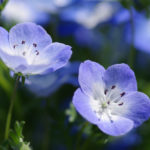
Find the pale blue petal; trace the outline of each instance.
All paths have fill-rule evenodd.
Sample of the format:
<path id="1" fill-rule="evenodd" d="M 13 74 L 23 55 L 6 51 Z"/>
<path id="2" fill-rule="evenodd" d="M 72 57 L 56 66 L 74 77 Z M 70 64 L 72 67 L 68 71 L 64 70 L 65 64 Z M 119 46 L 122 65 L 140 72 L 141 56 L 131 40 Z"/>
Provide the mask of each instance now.
<path id="1" fill-rule="evenodd" d="M 50 44 L 51 44 L 52 40 L 51 38 L 44 29 L 40 26 L 33 23 L 27 22 L 29 23 L 24 23 L 18 24 L 12 28 L 11 29 L 9 33 L 9 39 L 12 50 L 14 47 L 14 45 L 18 45 L 22 43 L 23 40 L 25 43 L 28 47 L 28 48 L 33 47 L 33 44 L 36 44 L 36 49 L 39 51 L 43 50 L 45 48 Z"/>
<path id="2" fill-rule="evenodd" d="M 91 107 L 89 103 L 90 101 L 89 97 L 84 94 L 81 90 L 81 89 L 78 88 L 75 93 L 73 99 L 73 104 L 78 112 L 88 121 L 94 124 L 97 124 L 99 121 L 99 119 L 94 112 Z"/>
<path id="3" fill-rule="evenodd" d="M 8 37 L 8 30 L 7 32 L 4 28 L 0 27 L 0 50 L 1 50 L 8 53 L 10 49 L 9 42 L 9 38 L 8 40 L 9 35 Z"/>
<path id="4" fill-rule="evenodd" d="M 92 96 L 97 97 L 104 93 L 104 85 L 103 78 L 102 80 L 105 71 L 104 67 L 95 62 L 93 62 L 89 60 L 86 61 L 80 65 L 79 70 L 79 83 L 83 92 L 89 96 Z"/>
<path id="5" fill-rule="evenodd" d="M 45 70 L 46 72 L 46 69 L 49 69 L 54 71 L 66 65 L 72 54 L 71 47 L 68 45 L 63 44 L 61 43 L 55 42 L 51 44 L 39 55 L 38 59 L 35 60 L 35 64 L 40 62 L 42 63 L 40 64 L 44 63 L 47 68 L 46 67 Z"/>
<path id="6" fill-rule="evenodd" d="M 137 90 L 137 86 L 136 79 L 134 73 L 130 68 L 128 65 L 124 64 L 115 64 L 117 65 L 113 65 L 109 67 L 106 71 L 104 75 L 104 80 L 106 84 L 107 87 L 112 87 L 114 85 L 118 87 L 120 89 L 126 91 L 135 91 Z"/>
<path id="7" fill-rule="evenodd" d="M 48 70 L 49 68 L 49 72 L 53 72 L 54 70 L 52 68 L 51 69 L 49 65 L 26 65 L 26 68 L 23 69 L 22 67 L 22 73 L 26 75 L 31 75 L 42 74 Z"/>
<path id="8" fill-rule="evenodd" d="M 23 57 L 17 56 L 13 56 L 11 50 L 8 38 L 8 33 L 4 28 L 0 27 L 0 57 L 5 64 L 10 68 L 14 70 L 14 68 L 17 68 L 21 65 L 19 64 L 26 65 L 26 61 Z M 16 69 L 15 71 L 17 71 Z"/>
<path id="9" fill-rule="evenodd" d="M 75 77 L 78 71 L 79 63 L 80 62 L 72 62 L 74 63 L 69 63 L 64 67 L 56 71 L 51 73 L 49 72 L 46 74 L 39 75 L 35 75 L 29 76 L 29 77 L 26 81 L 27 87 L 34 93 L 39 96 L 47 96 L 54 92 L 64 84 L 67 83 L 75 85 L 77 85 L 77 77 Z"/>
<path id="10" fill-rule="evenodd" d="M 144 93 L 138 92 L 132 92 L 127 95 L 121 98 L 123 99 L 121 101 L 125 104 L 122 104 L 127 106 L 126 108 L 128 109 L 126 113 L 125 114 L 121 114 L 121 111 L 120 114 L 121 115 L 134 121 L 134 125 L 135 127 L 141 125 L 142 123 L 150 118 L 150 100 Z"/>
<path id="11" fill-rule="evenodd" d="M 102 114 L 101 120 L 99 122 L 98 126 L 100 129 L 101 130 L 105 133 L 112 136 L 120 136 L 125 134 L 129 132 L 134 126 L 134 124 L 132 120 L 119 116 L 117 116 L 111 115 L 111 119 L 112 119 L 111 121 L 110 119 L 105 113 L 103 116 Z"/>
<path id="12" fill-rule="evenodd" d="M 24 69 L 22 68 L 26 68 L 27 64 L 26 60 L 23 58 L 19 56 L 12 56 L 7 54 L 0 50 L 0 56 L 3 61 L 5 64 L 6 65 L 11 69 L 17 73 L 18 72 L 20 72 Z"/>
<path id="13" fill-rule="evenodd" d="M 91 107 L 89 103 L 90 101 L 89 97 L 84 94 L 81 90 L 81 89 L 78 88 L 75 93 L 73 99 L 73 104 L 78 112 L 81 114 L 79 115 L 82 115 L 85 119 L 94 124 L 97 124 L 99 120 L 99 119 L 94 112 Z"/>

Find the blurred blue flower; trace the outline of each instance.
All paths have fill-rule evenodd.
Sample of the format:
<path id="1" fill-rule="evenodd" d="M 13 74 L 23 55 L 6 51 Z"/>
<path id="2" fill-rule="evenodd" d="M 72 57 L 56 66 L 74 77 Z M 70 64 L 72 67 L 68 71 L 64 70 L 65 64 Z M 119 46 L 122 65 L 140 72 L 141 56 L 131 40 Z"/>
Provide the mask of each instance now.
<path id="1" fill-rule="evenodd" d="M 74 22 L 62 21 L 60 21 L 59 25 L 58 23 L 57 31 L 60 36 L 63 37 L 71 36 L 75 34 L 76 30 L 79 30 L 77 29 L 81 27 L 82 26 Z"/>
<path id="2" fill-rule="evenodd" d="M 90 1 L 85 1 L 87 0 L 79 2 L 78 3 L 70 6 L 65 9 L 62 10 L 60 14 L 61 19 L 65 21 L 73 21 L 82 25 L 86 27 L 87 28 L 93 28 L 97 26 L 98 24 L 103 23 L 109 20 L 113 15 L 115 11 L 114 6 L 112 3 L 108 2 Z"/>
<path id="3" fill-rule="evenodd" d="M 21 23 L 23 24 L 18 24 L 12 28 L 11 29 L 9 33 L 4 29 L 5 28 L 0 27 L 0 56 L 4 63 L 11 69 L 16 73 L 21 73 L 25 75 L 36 74 L 41 74 L 49 70 L 50 71 L 54 71 L 66 65 L 72 54 L 71 47 L 67 45 L 60 43 L 56 42 L 52 43 L 52 39 L 51 38 L 45 30 L 40 26 L 33 23 Z"/>
<path id="4" fill-rule="evenodd" d="M 118 25 L 119 24 L 125 23 L 130 21 L 130 13 L 129 9 L 126 9 L 120 6 L 120 7 L 117 11 L 115 15 L 113 16 L 112 21 L 113 23 Z"/>
<path id="5" fill-rule="evenodd" d="M 134 146 L 141 143 L 141 139 L 140 135 L 137 134 L 136 130 L 134 130 L 125 135 L 116 139 L 110 143 L 108 145 L 106 149 L 107 150 L 126 150 L 130 149 L 129 150 Z"/>
<path id="6" fill-rule="evenodd" d="M 135 76 L 133 71 L 129 67 L 128 65 L 124 64 L 118 64 L 110 66 L 106 71 L 103 66 L 91 61 L 86 61 L 80 65 L 79 72 L 79 82 L 80 86 L 75 93 L 73 99 L 73 103 L 78 112 L 86 119 L 90 122 L 97 125 L 104 133 L 114 136 L 118 136 L 123 135 L 130 131 L 131 129 L 140 125 L 146 120 L 150 118 L 150 101 L 148 97 L 143 93 L 137 91 L 137 85 Z"/>
<path id="7" fill-rule="evenodd" d="M 51 14 L 59 14 L 62 10 L 63 9 L 70 6 L 72 4 L 76 1 L 79 1 L 77 0 L 37 0 L 39 1 L 35 0 L 31 0 L 31 5 L 35 6 L 38 10 L 42 10 L 43 12 L 47 12 Z"/>
<path id="8" fill-rule="evenodd" d="M 9 0 L 9 1 L 2 13 L 2 19 L 3 19 L 10 22 L 14 21 L 18 23 L 23 22 L 35 22 L 39 24 L 45 24 L 49 22 L 51 18 L 51 14 L 59 14 L 61 10 L 62 9 L 77 0 L 25 0 L 19 1 L 21 0 Z"/>
<path id="9" fill-rule="evenodd" d="M 75 40 L 77 44 L 83 47 L 88 47 L 95 50 L 99 50 L 101 43 L 102 39 L 101 34 L 96 32 L 95 30 L 91 30 L 83 27 L 79 27 L 75 32 L 74 34 Z"/>
<path id="10" fill-rule="evenodd" d="M 58 29 L 60 36 L 73 36 L 74 39 L 77 44 L 82 47 L 89 48 L 93 50 L 99 50 L 102 45 L 104 38 L 101 32 L 99 27 L 105 23 L 107 23 L 111 21 L 113 16 L 120 7 L 120 5 L 116 3 L 106 2 L 94 1 L 80 0 L 82 1 L 78 1 L 72 5 L 63 9 L 59 15 L 60 15 L 61 22 L 59 23 L 58 28 Z"/>
<path id="11" fill-rule="evenodd" d="M 75 42 L 79 46 L 89 48 L 93 50 L 99 50 L 99 49 L 101 45 L 102 37 L 101 38 L 101 33 L 97 32 L 98 31 L 93 29 L 89 29 L 81 25 L 74 22 L 63 21 L 65 22 L 61 22 L 58 27 L 58 34 L 62 37 L 74 36 L 73 37 L 73 38 Z"/>
<path id="12" fill-rule="evenodd" d="M 150 19 L 145 16 L 147 15 L 143 12 L 139 13 L 137 12 L 133 12 L 135 13 L 134 16 L 133 20 L 134 22 L 134 44 L 135 48 L 136 48 L 143 51 L 150 53 L 150 48 L 149 44 L 150 40 Z M 127 39 L 130 44 L 131 40 L 131 27 L 129 27 L 128 31 L 127 35 L 128 33 L 127 38 L 129 39 Z"/>
<path id="13" fill-rule="evenodd" d="M 0 0 L 0 4 L 2 4 L 4 0 Z"/>
<path id="14" fill-rule="evenodd" d="M 130 10 L 124 8 L 120 8 L 116 14 L 114 16 L 112 20 L 112 22 L 118 25 L 119 24 L 124 24 L 125 30 L 126 31 L 125 33 L 126 43 L 127 41 L 130 45 L 132 41 L 132 32 L 134 35 L 134 46 L 137 50 L 141 50 L 150 53 L 150 48 L 149 44 L 150 38 L 150 20 L 147 16 L 146 18 L 146 13 L 144 11 L 140 12 L 138 12 L 133 8 Z M 131 29 L 131 18 L 133 22 L 133 25 L 134 29 Z M 132 11 L 132 17 L 130 12 L 130 11 Z M 134 30 L 134 33 L 131 31 Z"/>
<path id="15" fill-rule="evenodd" d="M 48 73 L 44 75 L 39 75 L 31 76 L 26 80 L 26 84 L 27 88 L 28 88 L 34 93 L 38 96 L 47 96 L 51 94 L 57 90 L 64 84 L 68 83 L 73 85 L 76 86 L 78 85 L 77 76 L 79 64 L 79 62 L 72 62 L 74 63 L 69 63 L 64 67 L 63 68 L 56 71 L 52 73 Z"/>
<path id="16" fill-rule="evenodd" d="M 50 15 L 41 9 L 37 8 L 35 4 L 37 3 L 33 3 L 33 0 L 21 0 L 23 1 L 17 0 L 9 0 L 6 6 L 2 12 L 2 19 L 5 21 L 10 22 L 8 23 L 15 22 L 19 23 L 22 22 L 35 22 L 39 24 L 44 24 L 48 22 L 49 20 L 50 22 Z"/>

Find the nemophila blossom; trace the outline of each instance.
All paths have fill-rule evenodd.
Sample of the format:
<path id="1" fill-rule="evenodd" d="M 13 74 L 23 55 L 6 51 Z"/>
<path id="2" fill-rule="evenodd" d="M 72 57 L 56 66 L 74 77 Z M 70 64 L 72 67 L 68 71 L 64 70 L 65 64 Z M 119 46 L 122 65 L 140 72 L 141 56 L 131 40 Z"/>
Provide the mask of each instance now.
<path id="1" fill-rule="evenodd" d="M 21 23 L 11 28 L 10 32 L 8 33 L 4 28 L 0 27 L 0 56 L 4 63 L 11 69 L 16 73 L 21 73 L 25 75 L 36 74 L 41 74 L 47 72 L 45 71 L 50 71 L 52 72 L 64 66 L 68 61 L 72 54 L 71 47 L 67 45 L 60 43 L 56 42 L 52 43 L 52 39 L 51 38 L 45 30 L 40 26 L 33 23 Z"/>
<path id="2" fill-rule="evenodd" d="M 120 6 L 120 8 L 112 18 L 112 23 L 114 24 L 118 24 L 116 25 L 121 24 L 131 21 L 130 20 L 130 16 L 131 18 L 130 13 L 130 11 L 129 10 L 124 8 Z"/>
<path id="3" fill-rule="evenodd" d="M 149 44 L 150 38 L 150 20 L 147 16 L 146 18 L 146 12 L 137 12 L 133 7 L 132 9 L 133 16 L 134 30 L 134 43 L 133 43 L 135 48 L 139 50 L 144 51 L 150 53 L 150 48 Z M 127 9 L 121 8 L 116 14 L 112 20 L 113 20 L 113 23 L 118 24 L 124 24 L 125 36 L 123 37 L 125 37 L 124 41 L 127 41 L 130 45 L 132 42 L 132 37 L 131 26 L 130 22 L 131 18 L 130 11 Z"/>
<path id="4" fill-rule="evenodd" d="M 60 16 L 62 19 L 63 20 L 69 21 L 73 21 L 78 23 L 90 29 L 95 28 L 98 24 L 103 23 L 107 21 L 111 18 L 115 11 L 114 6 L 116 6 L 116 3 L 113 7 L 112 3 L 106 2 L 93 1 L 92 4 L 90 1 L 84 0 L 86 1 L 80 1 L 76 4 L 69 7 L 68 7 L 61 12 Z"/>
<path id="5" fill-rule="evenodd" d="M 1 17 L 2 15 L 2 20 L 9 23 L 10 24 L 12 24 L 12 22 L 18 22 L 16 23 L 25 22 L 35 22 L 39 24 L 45 24 L 50 21 L 50 15 L 45 11 L 39 8 L 38 9 L 34 2 L 30 0 L 21 1 L 19 0 L 9 0 L 6 6 L 2 12 Z"/>
<path id="6" fill-rule="evenodd" d="M 137 85 L 135 76 L 133 71 L 129 67 L 128 65 L 124 64 L 118 64 L 110 66 L 106 71 L 104 67 L 94 62 L 88 60 L 81 64 L 79 70 L 79 81 L 80 87 L 75 93 L 73 99 L 73 103 L 78 112 L 87 120 L 92 123 L 97 125 L 100 129 L 107 134 L 114 136 L 119 136 L 124 134 L 130 131 L 131 129 L 140 125 L 146 120 L 150 117 L 150 101 L 148 97 L 143 93 L 137 91 Z"/>
<path id="7" fill-rule="evenodd" d="M 13 22 L 18 22 L 16 23 L 22 22 L 26 22 L 30 21 L 31 22 L 35 22 L 39 24 L 44 24 L 49 23 L 49 22 L 51 19 L 51 14 L 57 14 L 64 8 L 62 7 L 66 7 L 70 4 L 73 3 L 74 0 L 9 0 L 5 8 L 2 12 L 2 19 L 9 22 L 10 24 L 13 20 Z"/>
<path id="8" fill-rule="evenodd" d="M 136 146 L 142 142 L 142 137 L 138 134 L 136 130 L 135 129 L 133 130 L 127 134 L 121 137 L 117 138 L 116 138 L 111 142 L 108 144 L 106 150 L 110 150 L 114 149 L 112 150 L 118 149 L 125 150 L 132 149 L 133 146 Z"/>
<path id="9" fill-rule="evenodd" d="M 65 7 L 69 7 L 71 5 L 76 1 L 80 1 L 78 0 L 38 0 L 38 1 L 36 0 L 32 0 L 32 4 L 36 6 L 36 8 L 42 10 L 46 12 L 49 12 L 51 14 L 57 14 L 61 12 L 61 10 L 65 8 Z"/>
<path id="10" fill-rule="evenodd" d="M 137 48 L 139 50 L 144 51 L 150 53 L 150 48 L 149 44 L 150 38 L 150 19 L 146 17 L 146 13 L 139 13 L 135 11 L 134 12 L 134 19 L 133 17 L 134 25 L 134 44 L 135 48 Z M 128 29 L 126 33 L 127 33 L 127 39 L 130 44 L 132 40 L 131 29 L 132 31 L 131 26 L 128 26 Z"/>

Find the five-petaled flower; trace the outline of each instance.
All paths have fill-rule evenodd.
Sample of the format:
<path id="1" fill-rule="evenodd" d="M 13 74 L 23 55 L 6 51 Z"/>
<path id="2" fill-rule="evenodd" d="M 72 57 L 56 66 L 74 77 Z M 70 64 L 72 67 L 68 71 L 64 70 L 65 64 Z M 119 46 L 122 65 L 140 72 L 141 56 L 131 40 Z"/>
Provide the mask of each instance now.
<path id="1" fill-rule="evenodd" d="M 56 42 L 52 43 L 52 39 L 51 38 L 45 30 L 40 26 L 33 23 L 20 23 L 22 24 L 18 24 L 12 28 L 11 29 L 9 33 L 4 29 L 5 28 L 0 27 L 0 56 L 4 63 L 11 69 L 16 73 L 21 73 L 24 75 L 37 74 L 41 74 L 47 71 L 54 71 L 62 67 L 67 63 L 70 58 L 72 53 L 71 48 L 70 46 L 60 43 Z"/>
<path id="2" fill-rule="evenodd" d="M 150 101 L 148 97 L 143 93 L 137 91 L 137 85 L 135 76 L 133 71 L 129 67 L 128 65 L 124 64 L 117 64 L 111 66 L 106 70 L 100 65 L 94 62 L 88 60 L 80 65 L 79 72 L 79 82 L 80 86 L 75 93 L 73 99 L 73 103 L 78 112 L 87 120 L 92 123 L 97 125 L 101 130 L 107 134 L 114 136 L 119 136 L 124 134 L 130 131 L 131 129 L 140 125 L 146 120 L 150 117 Z"/>

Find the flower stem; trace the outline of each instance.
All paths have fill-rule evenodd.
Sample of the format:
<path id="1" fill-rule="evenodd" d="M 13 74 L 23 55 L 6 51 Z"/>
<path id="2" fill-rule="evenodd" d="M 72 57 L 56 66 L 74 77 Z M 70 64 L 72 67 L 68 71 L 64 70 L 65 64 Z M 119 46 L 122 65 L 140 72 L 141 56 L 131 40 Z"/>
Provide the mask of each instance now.
<path id="1" fill-rule="evenodd" d="M 6 124 L 5 133 L 5 137 L 4 137 L 6 141 L 8 138 L 10 128 L 11 118 L 12 116 L 12 112 L 15 100 L 16 96 L 16 92 L 18 84 L 20 77 L 21 76 L 17 76 L 16 78 L 15 85 L 13 91 L 12 96 L 10 100 L 10 104 L 7 116 Z"/>

